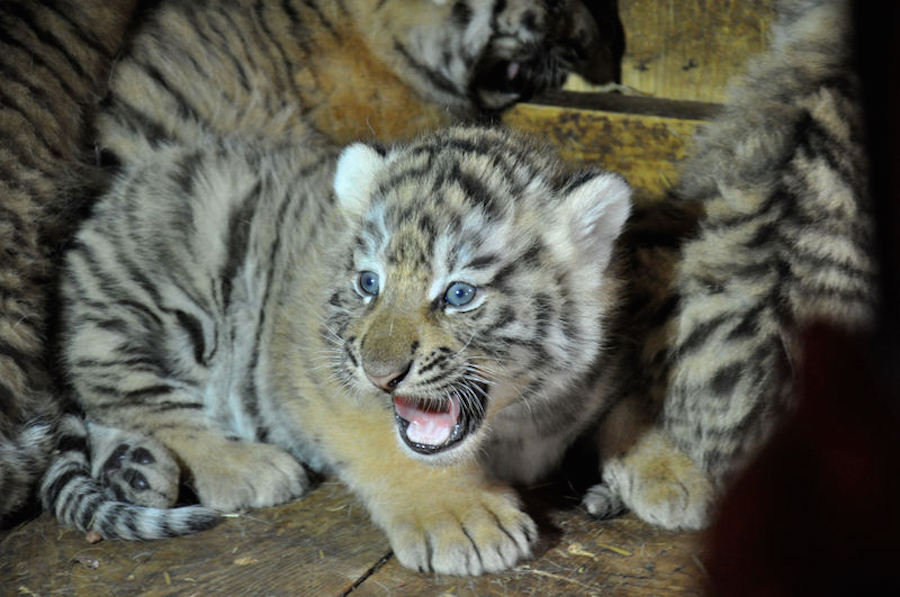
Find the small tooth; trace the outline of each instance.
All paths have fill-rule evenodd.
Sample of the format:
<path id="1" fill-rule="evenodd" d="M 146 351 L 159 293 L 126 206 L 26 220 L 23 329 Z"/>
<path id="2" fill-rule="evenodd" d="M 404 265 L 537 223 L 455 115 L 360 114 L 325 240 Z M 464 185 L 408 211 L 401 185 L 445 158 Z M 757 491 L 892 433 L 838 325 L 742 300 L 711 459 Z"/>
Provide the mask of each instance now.
<path id="1" fill-rule="evenodd" d="M 520 68 L 520 63 L 513 61 L 508 64 L 507 69 L 507 77 L 509 80 L 513 80 L 519 72 Z"/>

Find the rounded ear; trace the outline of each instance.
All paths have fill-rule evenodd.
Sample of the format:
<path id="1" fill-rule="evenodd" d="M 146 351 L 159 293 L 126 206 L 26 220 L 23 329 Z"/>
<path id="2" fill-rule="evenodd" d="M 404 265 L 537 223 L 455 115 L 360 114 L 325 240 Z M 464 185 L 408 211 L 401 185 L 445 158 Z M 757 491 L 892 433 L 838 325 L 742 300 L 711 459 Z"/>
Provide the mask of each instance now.
<path id="1" fill-rule="evenodd" d="M 576 178 L 563 190 L 562 208 L 571 238 L 579 254 L 583 258 L 598 263 L 604 268 L 611 258 L 614 242 L 621 232 L 631 211 L 631 188 L 620 175 L 599 171 L 589 171 Z"/>
<path id="2" fill-rule="evenodd" d="M 361 215 L 365 210 L 369 201 L 375 177 L 386 161 L 384 155 L 375 148 L 362 143 L 356 143 L 347 147 L 341 152 L 337 164 L 334 179 L 334 188 L 340 210 L 348 214 Z"/>

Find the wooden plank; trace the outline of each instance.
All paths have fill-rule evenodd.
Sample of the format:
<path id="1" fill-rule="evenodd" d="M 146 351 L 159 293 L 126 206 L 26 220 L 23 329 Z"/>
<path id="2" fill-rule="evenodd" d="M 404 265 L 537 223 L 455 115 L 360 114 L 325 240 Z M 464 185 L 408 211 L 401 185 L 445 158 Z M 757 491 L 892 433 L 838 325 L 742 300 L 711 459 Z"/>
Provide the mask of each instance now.
<path id="1" fill-rule="evenodd" d="M 336 595 L 344 593 L 376 563 L 390 552 L 385 536 L 372 525 L 364 508 L 339 483 L 325 483 L 306 497 L 286 506 L 255 511 L 226 521 L 217 528 L 192 536 L 145 543 L 110 541 L 89 545 L 81 533 L 59 529 L 55 521 L 45 516 L 12 530 L 0 544 L 0 595 L 159 595 L 227 594 Z"/>
<path id="2" fill-rule="evenodd" d="M 641 595 L 702 595 L 706 588 L 706 575 L 700 558 L 703 554 L 702 537 L 696 533 L 675 533 L 653 528 L 630 515 L 609 521 L 595 521 L 578 508 L 551 513 L 551 525 L 557 530 L 543 543 L 539 557 L 504 573 L 467 578 L 418 574 L 405 569 L 392 559 L 366 579 L 352 594 L 356 597 L 393 595 L 535 595 L 634 596 Z"/>
<path id="3" fill-rule="evenodd" d="M 662 197 L 678 178 L 677 162 L 685 156 L 689 142 L 701 121 L 701 109 L 694 103 L 688 117 L 679 117 L 670 111 L 668 116 L 661 116 L 650 113 L 638 114 L 630 112 L 591 109 L 553 105 L 523 104 L 513 108 L 505 115 L 505 123 L 512 128 L 533 133 L 556 147 L 563 159 L 582 165 L 594 165 L 623 174 L 641 197 Z M 670 103 L 653 100 L 659 107 L 659 113 L 674 109 Z"/>
<path id="4" fill-rule="evenodd" d="M 626 47 L 622 71 L 622 84 L 655 97 L 715 102 L 725 101 L 728 80 L 745 70 L 748 59 L 767 45 L 769 28 L 774 16 L 774 0 L 723 0 L 719 1 L 647 0 L 625 0 L 620 2 L 620 14 L 626 34 Z"/>
<path id="5" fill-rule="evenodd" d="M 553 506 L 548 510 L 537 508 L 542 534 L 536 558 L 504 573 L 467 578 L 421 574 L 402 568 L 391 555 L 385 538 L 369 521 L 366 512 L 341 484 L 328 482 L 303 499 L 281 507 L 261 510 L 227 521 L 217 528 L 194 536 L 144 543 L 105 541 L 91 546 L 80 533 L 59 529 L 52 519 L 45 516 L 14 529 L 0 544 L 0 595 L 203 595 L 212 594 L 251 595 L 374 595 L 397 594 L 424 595 L 559 595 L 695 595 L 703 592 L 707 580 L 702 566 L 703 536 L 697 533 L 677 533 L 659 530 L 628 515 L 611 521 L 595 521 L 579 508 Z"/>

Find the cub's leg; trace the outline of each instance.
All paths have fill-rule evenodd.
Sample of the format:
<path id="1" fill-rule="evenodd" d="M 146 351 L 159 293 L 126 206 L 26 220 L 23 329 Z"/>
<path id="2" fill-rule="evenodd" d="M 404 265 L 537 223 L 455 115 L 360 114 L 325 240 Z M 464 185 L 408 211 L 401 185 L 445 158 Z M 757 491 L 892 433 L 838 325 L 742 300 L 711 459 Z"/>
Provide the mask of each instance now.
<path id="1" fill-rule="evenodd" d="M 332 456 L 341 464 L 336 467 L 341 477 L 364 501 L 375 523 L 384 530 L 400 563 L 415 570 L 458 575 L 473 575 L 504 570 L 531 556 L 531 548 L 537 537 L 537 528 L 531 518 L 522 511 L 516 494 L 510 487 L 489 482 L 475 461 L 445 466 L 420 462 L 403 452 L 399 445 L 392 417 L 384 410 L 375 408 L 367 412 L 345 408 L 338 415 L 336 403 L 328 405 L 329 415 L 339 416 L 340 432 L 321 436 Z"/>
<path id="2" fill-rule="evenodd" d="M 700 529 L 708 524 L 714 495 L 714 488 L 709 478 L 687 455 L 677 448 L 666 432 L 645 422 L 633 403 L 624 401 L 612 410 L 601 425 L 599 435 L 602 465 L 602 482 L 589 489 L 582 502 L 592 515 L 602 518 L 613 516 L 628 508 L 641 519 L 668 529 Z"/>
<path id="3" fill-rule="evenodd" d="M 156 439 L 136 431 L 113 428 L 91 422 L 87 424 L 91 457 L 92 475 L 104 488 L 109 498 L 144 506 L 166 508 L 174 505 L 178 497 L 180 469 L 170 451 Z"/>

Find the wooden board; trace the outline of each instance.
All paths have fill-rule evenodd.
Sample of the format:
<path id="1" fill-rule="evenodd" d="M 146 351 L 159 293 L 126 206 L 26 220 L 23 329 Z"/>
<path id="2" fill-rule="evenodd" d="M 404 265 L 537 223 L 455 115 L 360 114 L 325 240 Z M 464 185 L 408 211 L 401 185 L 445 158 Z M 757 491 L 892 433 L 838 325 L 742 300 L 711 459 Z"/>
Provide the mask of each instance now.
<path id="1" fill-rule="evenodd" d="M 416 574 L 405 569 L 392 559 L 374 573 L 359 586 L 354 596 L 415 595 L 476 595 L 480 596 L 523 595 L 545 596 L 550 595 L 616 596 L 645 595 L 699 595 L 705 592 L 705 574 L 701 560 L 702 552 L 700 536 L 696 534 L 668 532 L 653 528 L 630 516 L 608 521 L 595 521 L 578 509 L 553 512 L 550 516 L 558 534 L 545 542 L 540 556 L 505 573 L 473 578 L 446 577 Z"/>
<path id="2" fill-rule="evenodd" d="M 549 96 L 545 104 L 523 104 L 515 107 L 506 114 L 505 121 L 512 128 L 533 133 L 555 146 L 564 159 L 579 165 L 594 165 L 623 174 L 641 197 L 662 197 L 677 179 L 678 163 L 685 155 L 691 139 L 702 119 L 715 111 L 715 105 L 687 102 L 674 102 L 644 98 L 633 98 L 604 94 L 569 94 Z"/>
<path id="3" fill-rule="evenodd" d="M 369 522 L 368 515 L 342 485 L 327 482 L 304 498 L 285 506 L 255 511 L 226 521 L 212 530 L 191 536 L 145 543 L 112 541 L 88 544 L 81 533 L 61 529 L 48 515 L 14 529 L 0 543 L 0 595 L 67 595 L 102 596 L 151 594 L 160 595 L 226 594 L 235 595 L 289 594 L 302 595 L 340 595 L 348 590 L 391 550 L 384 535 Z"/>
<path id="4" fill-rule="evenodd" d="M 626 49 L 622 67 L 622 84 L 654 97 L 713 102 L 724 102 L 729 79 L 745 70 L 748 59 L 755 53 L 766 47 L 769 29 L 774 16 L 774 0 L 718 0 L 714 1 L 654 0 L 619 0 L 620 14 L 626 34 Z"/>
<path id="5" fill-rule="evenodd" d="M 369 522 L 368 515 L 342 485 L 328 482 L 303 499 L 285 506 L 260 510 L 226 521 L 215 529 L 192 536 L 146 543 L 104 541 L 90 545 L 79 532 L 60 530 L 53 520 L 45 516 L 14 529 L 0 543 L 0 595 L 211 595 L 510 595 L 695 595 L 703 593 L 705 576 L 701 562 L 703 537 L 696 533 L 674 533 L 657 529 L 628 516 L 609 521 L 595 521 L 579 508 L 554 509 L 542 516 L 542 538 L 536 558 L 505 573 L 472 578 L 420 574 L 401 567 L 392 556 L 386 538 Z"/>

